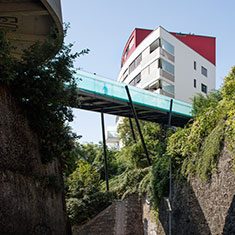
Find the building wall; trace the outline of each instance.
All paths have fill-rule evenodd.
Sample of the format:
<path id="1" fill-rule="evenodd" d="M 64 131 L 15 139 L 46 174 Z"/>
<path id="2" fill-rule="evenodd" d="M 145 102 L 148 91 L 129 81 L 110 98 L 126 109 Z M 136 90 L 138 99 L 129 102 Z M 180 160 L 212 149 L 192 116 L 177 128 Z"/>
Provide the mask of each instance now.
<path id="1" fill-rule="evenodd" d="M 201 93 L 201 85 L 202 83 L 206 85 L 208 90 L 215 89 L 215 76 L 216 78 L 215 70 L 215 66 L 205 58 L 201 56 L 192 49 L 176 38 L 165 30 L 161 28 L 160 37 L 161 37 L 170 43 L 175 46 L 175 98 L 182 101 L 191 102 L 190 99 L 197 93 Z M 201 66 L 205 67 L 208 72 L 208 78 L 201 74 Z M 197 88 L 193 88 L 193 84 L 195 78 L 197 82 Z M 194 61 L 196 61 L 196 70 L 194 70 Z"/>
<path id="2" fill-rule="evenodd" d="M 82 226 L 75 226 L 73 229 L 73 235 L 129 235 L 133 234 L 134 235 L 144 235 L 144 231 L 142 221 L 142 206 L 141 201 L 139 201 L 137 196 L 134 195 L 123 201 L 118 201 L 113 203 L 107 208 L 97 216 Z"/>
<path id="3" fill-rule="evenodd" d="M 124 49 L 121 62 L 121 68 L 123 65 L 129 57 L 133 52 L 138 45 L 152 32 L 152 30 L 140 29 L 139 30 L 138 28 L 134 30 L 128 40 L 124 48 Z M 129 47 L 130 42 L 133 38 L 134 42 L 133 40 L 133 47 L 131 47 L 127 55 L 125 56 L 127 48 Z"/>
<path id="4" fill-rule="evenodd" d="M 63 235 L 70 234 L 65 211 L 65 203 L 63 195 L 63 184 L 61 175 L 60 164 L 56 161 L 46 165 L 42 164 L 39 152 L 39 148 L 36 135 L 30 129 L 25 115 L 17 102 L 8 90 L 0 85 L 0 177 L 0 235 L 23 235 L 28 234 L 37 235 L 41 234 L 54 235 Z"/>

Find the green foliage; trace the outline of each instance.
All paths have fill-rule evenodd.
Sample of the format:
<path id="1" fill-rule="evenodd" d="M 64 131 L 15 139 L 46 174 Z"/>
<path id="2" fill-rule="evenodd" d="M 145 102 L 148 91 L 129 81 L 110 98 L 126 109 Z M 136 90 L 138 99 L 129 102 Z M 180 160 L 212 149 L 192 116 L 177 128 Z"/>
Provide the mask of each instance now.
<path id="1" fill-rule="evenodd" d="M 74 119 L 71 108 L 78 102 L 78 97 L 76 93 L 76 85 L 73 76 L 75 72 L 73 65 L 75 59 L 81 55 L 86 53 L 90 50 L 85 50 L 80 53 L 71 53 L 72 43 L 67 46 L 62 43 L 62 39 L 60 36 L 56 37 L 49 37 L 49 39 L 43 43 L 37 42 L 24 52 L 21 60 L 14 59 L 10 54 L 12 49 L 8 41 L 4 40 L 4 33 L 0 32 L 0 37 L 0 81 L 10 88 L 13 93 L 18 99 L 26 113 L 31 127 L 38 137 L 42 160 L 45 164 L 58 156 L 66 166 L 66 158 L 68 158 L 73 150 L 74 141 L 77 137 L 66 124 Z M 62 47 L 55 57 L 51 59 L 47 59 L 59 49 L 62 44 Z"/>
<path id="2" fill-rule="evenodd" d="M 168 154 L 173 157 L 175 162 L 178 164 L 181 169 L 181 174 L 186 177 L 190 175 L 200 175 L 203 179 L 207 179 L 212 173 L 215 166 L 216 159 L 220 152 L 223 140 L 224 116 L 222 112 L 219 112 L 219 108 L 217 109 L 208 107 L 204 114 L 201 115 L 196 118 L 193 123 L 172 135 L 169 140 L 169 143 L 167 147 Z"/>
<path id="3" fill-rule="evenodd" d="M 104 181 L 104 164 L 103 149 L 101 144 L 98 145 L 90 143 L 86 144 L 80 144 L 76 143 L 76 147 L 74 151 L 74 155 L 76 155 L 75 162 L 75 167 L 73 171 L 70 175 L 64 175 L 65 183 L 67 210 L 72 223 L 81 223 L 97 214 L 110 204 L 111 201 L 115 199 L 115 194 L 112 192 L 104 192 L 101 186 Z M 107 153 L 109 172 L 109 177 L 111 177 L 118 171 L 115 156 L 116 150 L 112 149 L 108 149 Z"/>
<path id="4" fill-rule="evenodd" d="M 205 139 L 203 144 L 201 148 L 201 152 L 198 157 L 196 168 L 197 173 L 202 179 L 206 180 L 210 174 L 214 173 L 215 170 L 217 166 L 218 160 L 219 155 L 223 146 L 224 139 L 224 135 L 225 121 L 222 119 L 217 125 Z"/>
<path id="5" fill-rule="evenodd" d="M 151 199 L 154 210 L 155 209 L 159 208 L 159 204 L 161 199 L 169 194 L 169 173 L 170 161 L 170 157 L 166 155 L 164 155 L 160 158 L 159 158 L 157 162 L 153 165 L 152 172 L 153 176 L 152 183 L 152 192 Z"/>
<path id="6" fill-rule="evenodd" d="M 99 212 L 102 207 L 106 205 L 108 197 L 105 193 L 100 192 L 100 175 L 91 164 L 84 160 L 77 160 L 77 166 L 74 172 L 68 177 L 67 182 L 68 186 L 67 199 L 67 210 L 73 224 L 74 223 L 80 223 Z"/>
<path id="7" fill-rule="evenodd" d="M 212 90 L 205 96 L 199 93 L 195 96 L 193 97 L 192 102 L 193 108 L 192 115 L 196 117 L 202 115 L 209 107 L 211 108 L 215 108 L 218 106 L 218 102 L 222 99 L 221 92 L 220 92 L 216 90 Z"/>
<path id="8" fill-rule="evenodd" d="M 103 145 L 101 142 L 98 144 L 89 143 L 83 144 L 77 144 L 76 146 L 76 150 L 75 150 L 79 159 L 82 159 L 86 161 L 93 166 L 100 175 L 101 179 L 105 180 L 104 159 Z M 110 178 L 115 175 L 122 170 L 118 164 L 117 161 L 117 155 L 116 157 L 117 150 L 113 148 L 107 148 L 107 158 L 108 170 L 108 174 Z"/>
<path id="9" fill-rule="evenodd" d="M 130 168 L 144 168 L 148 166 L 147 160 L 145 154 L 135 123 L 133 121 L 133 126 L 136 136 L 137 141 L 135 142 L 133 139 L 129 122 L 129 121 L 126 117 L 120 125 L 119 124 L 118 131 L 120 135 L 120 138 L 124 145 L 122 152 L 118 153 L 118 157 Z M 164 153 L 166 146 L 165 135 L 165 131 L 163 127 L 159 124 L 141 121 L 140 123 L 142 131 L 146 146 L 148 150 L 151 160 L 154 161 L 160 156 Z"/>
<path id="10" fill-rule="evenodd" d="M 228 141 L 231 151 L 234 151 L 235 147 L 235 127 L 234 123 L 235 117 L 235 102 L 234 98 L 235 92 L 235 67 L 233 67 L 231 72 L 228 77 L 225 78 L 225 82 L 220 92 L 215 92 L 211 93 L 205 98 L 201 96 L 195 97 L 193 105 L 195 118 L 193 123 L 171 136 L 167 149 L 168 152 L 180 166 L 182 175 L 186 177 L 193 175 L 197 175 L 206 180 L 215 171 L 218 161 L 218 157 L 223 146 L 224 140 Z"/>
<path id="11" fill-rule="evenodd" d="M 90 194 L 99 190 L 100 184 L 100 176 L 98 172 L 94 169 L 94 167 L 87 162 L 83 160 L 78 160 L 77 162 L 77 166 L 74 172 L 68 177 L 68 181 L 67 181 L 69 186 L 68 189 L 68 195 L 71 197 L 82 197 L 86 195 L 86 194 Z"/>
<path id="12" fill-rule="evenodd" d="M 135 193 L 143 195 L 149 192 L 150 188 L 149 187 L 143 188 L 145 184 L 147 187 L 146 183 L 151 176 L 150 177 L 151 171 L 151 167 L 146 167 L 148 168 L 140 169 L 126 169 L 122 174 L 118 175 L 112 179 L 110 181 L 110 190 L 116 194 L 117 198 L 124 199 L 128 196 Z"/>
<path id="13" fill-rule="evenodd" d="M 75 224 L 79 224 L 85 221 L 89 218 L 92 218 L 104 209 L 111 203 L 112 199 L 112 193 L 104 192 L 97 191 L 92 194 L 88 194 L 83 197 L 78 198 L 73 197 L 66 200 L 67 210 L 72 225 Z"/>
<path id="14" fill-rule="evenodd" d="M 122 170 L 121 165 L 119 169 L 119 166 L 117 162 L 117 150 L 115 149 L 106 148 L 107 159 L 108 177 L 111 178 L 121 172 Z M 104 161 L 104 155 L 103 144 L 99 143 L 98 145 L 95 145 L 96 149 L 96 156 L 92 164 L 100 175 L 102 180 L 105 180 L 105 176 Z"/>
<path id="15" fill-rule="evenodd" d="M 118 129 L 122 140 L 124 144 L 124 148 L 122 150 L 119 154 L 119 157 L 125 161 L 128 167 L 126 171 L 121 175 L 116 177 L 112 184 L 118 195 L 124 197 L 132 193 L 139 193 L 139 195 L 146 195 L 150 196 L 154 208 L 158 207 L 160 199 L 168 193 L 168 189 L 169 161 L 170 157 L 164 156 L 166 149 L 167 140 L 166 139 L 166 132 L 164 128 L 160 125 L 155 123 L 145 122 L 140 122 L 143 135 L 147 148 L 154 166 L 146 168 L 147 164 L 146 158 L 144 152 L 139 136 L 138 135 L 136 144 L 133 140 L 129 123 L 129 119 L 124 119 L 124 122 L 120 125 Z M 134 124 L 135 133 L 138 133 L 136 126 Z M 169 135 L 172 135 L 171 130 L 169 130 Z"/>
<path id="16" fill-rule="evenodd" d="M 221 91 L 223 96 L 223 100 L 221 102 L 222 109 L 225 110 L 227 115 L 226 124 L 226 129 L 225 134 L 227 139 L 229 143 L 229 147 L 231 151 L 232 151 L 234 155 L 234 160 L 235 158 L 235 98 L 234 100 L 235 94 L 235 66 L 233 66 L 230 73 L 226 78 L 225 76 L 225 81 Z"/>
<path id="17" fill-rule="evenodd" d="M 152 180 L 153 176 L 152 174 L 152 170 L 150 169 L 149 171 L 139 183 L 138 189 L 139 195 L 144 196 L 151 195 L 152 193 Z"/>

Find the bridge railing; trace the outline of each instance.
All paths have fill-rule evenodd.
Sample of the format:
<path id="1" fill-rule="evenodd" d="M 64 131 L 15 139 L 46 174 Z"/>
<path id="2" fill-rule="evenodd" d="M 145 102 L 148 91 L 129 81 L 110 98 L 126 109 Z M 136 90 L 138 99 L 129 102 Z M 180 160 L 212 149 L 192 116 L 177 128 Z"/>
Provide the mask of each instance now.
<path id="1" fill-rule="evenodd" d="M 77 88 L 95 94 L 123 101 L 128 102 L 128 99 L 125 88 L 126 84 L 122 83 L 109 79 L 79 70 L 77 73 Z M 170 102 L 171 98 L 163 95 L 152 92 L 139 88 L 133 86 L 129 86 L 129 88 L 132 98 L 133 103 L 139 105 L 147 107 L 164 111 L 168 111 L 170 106 Z M 188 117 L 192 117 L 191 113 L 192 111 L 192 105 L 175 99 L 173 99 L 173 107 L 172 112 L 179 115 Z"/>

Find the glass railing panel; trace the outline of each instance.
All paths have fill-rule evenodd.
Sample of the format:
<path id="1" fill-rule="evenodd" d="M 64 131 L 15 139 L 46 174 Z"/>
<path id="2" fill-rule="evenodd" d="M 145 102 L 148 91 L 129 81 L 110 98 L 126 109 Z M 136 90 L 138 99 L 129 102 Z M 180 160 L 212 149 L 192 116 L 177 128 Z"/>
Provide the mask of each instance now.
<path id="1" fill-rule="evenodd" d="M 105 78 L 95 75 L 82 71 L 78 71 L 77 76 L 77 85 L 79 89 L 96 94 L 109 97 L 127 102 L 128 102 L 128 99 L 125 88 L 125 84 L 121 83 Z M 169 111 L 170 101 L 171 98 L 142 89 L 131 86 L 128 87 L 130 91 L 133 103 L 135 104 L 165 111 Z M 185 116 L 191 117 L 192 105 L 179 101 L 174 99 L 173 106 L 173 113 Z"/>

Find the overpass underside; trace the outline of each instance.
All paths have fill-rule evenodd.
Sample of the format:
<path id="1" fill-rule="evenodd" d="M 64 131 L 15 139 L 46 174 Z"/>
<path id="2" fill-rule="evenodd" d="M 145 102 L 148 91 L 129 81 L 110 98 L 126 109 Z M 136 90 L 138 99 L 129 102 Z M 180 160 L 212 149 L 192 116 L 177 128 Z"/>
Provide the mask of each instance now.
<path id="1" fill-rule="evenodd" d="M 62 34 L 62 20 L 61 7 L 60 0 L 0 0 L 0 31 L 4 30 L 7 34 L 7 39 L 11 40 L 11 44 L 15 47 L 13 55 L 18 58 L 20 58 L 24 49 L 26 49 L 30 46 L 37 41 L 44 41 L 49 38 L 49 35 L 53 26 L 59 34 Z"/>

